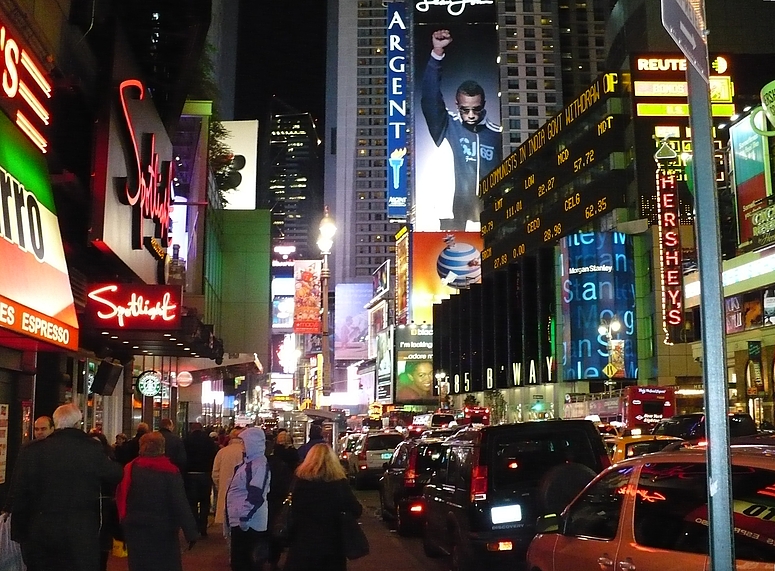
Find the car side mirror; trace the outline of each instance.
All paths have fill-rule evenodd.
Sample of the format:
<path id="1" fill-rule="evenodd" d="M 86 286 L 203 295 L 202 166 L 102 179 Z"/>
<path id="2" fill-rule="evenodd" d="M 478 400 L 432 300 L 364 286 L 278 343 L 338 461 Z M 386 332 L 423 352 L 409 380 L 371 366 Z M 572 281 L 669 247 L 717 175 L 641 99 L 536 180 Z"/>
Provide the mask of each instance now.
<path id="1" fill-rule="evenodd" d="M 536 525 L 536 533 L 540 534 L 551 533 L 558 533 L 560 528 L 561 518 L 558 514 L 549 514 L 544 516 L 540 516 L 537 520 Z"/>

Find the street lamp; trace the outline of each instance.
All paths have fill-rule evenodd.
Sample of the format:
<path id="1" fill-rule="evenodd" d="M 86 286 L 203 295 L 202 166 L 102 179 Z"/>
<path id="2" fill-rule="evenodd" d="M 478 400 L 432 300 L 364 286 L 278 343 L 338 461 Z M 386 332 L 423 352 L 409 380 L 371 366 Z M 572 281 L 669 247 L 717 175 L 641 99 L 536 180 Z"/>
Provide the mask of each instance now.
<path id="1" fill-rule="evenodd" d="M 324 215 L 319 226 L 319 237 L 316 243 L 323 257 L 321 272 L 322 310 L 322 352 L 323 356 L 322 385 L 323 396 L 331 396 L 331 371 L 329 339 L 329 308 L 328 297 L 330 272 L 327 259 L 330 254 L 336 229 L 333 219 L 329 214 L 327 205 L 324 210 Z"/>
<path id="2" fill-rule="evenodd" d="M 604 372 L 608 378 L 607 384 L 609 391 L 609 398 L 612 394 L 612 386 L 614 382 L 611 380 L 619 370 L 612 362 L 612 353 L 613 346 L 612 342 L 613 336 L 619 332 L 621 328 L 621 323 L 615 314 L 609 319 L 602 319 L 597 332 L 607 340 L 607 365 L 604 370 Z"/>

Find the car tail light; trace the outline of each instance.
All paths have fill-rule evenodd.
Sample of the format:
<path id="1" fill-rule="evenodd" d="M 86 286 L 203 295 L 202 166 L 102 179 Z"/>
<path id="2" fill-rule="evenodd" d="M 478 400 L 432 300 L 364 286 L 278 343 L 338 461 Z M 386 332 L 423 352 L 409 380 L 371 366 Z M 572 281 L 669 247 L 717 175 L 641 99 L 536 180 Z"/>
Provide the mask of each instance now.
<path id="1" fill-rule="evenodd" d="M 486 547 L 488 551 L 510 551 L 513 549 L 513 545 L 512 541 L 499 541 L 495 542 L 487 543 Z"/>
<path id="2" fill-rule="evenodd" d="M 418 504 L 414 504 L 410 505 L 409 510 L 412 513 L 422 513 L 424 508 L 423 509 L 423 504 L 419 503 Z"/>
<path id="3" fill-rule="evenodd" d="M 416 485 L 417 475 L 416 469 L 417 461 L 417 448 L 413 448 L 410 452 L 408 464 L 407 468 L 404 473 L 404 487 L 412 487 Z"/>
<path id="4" fill-rule="evenodd" d="M 473 468 L 471 482 L 471 501 L 483 500 L 487 500 L 488 473 L 487 466 L 479 464 L 480 449 L 477 446 L 474 450 L 472 461 Z"/>

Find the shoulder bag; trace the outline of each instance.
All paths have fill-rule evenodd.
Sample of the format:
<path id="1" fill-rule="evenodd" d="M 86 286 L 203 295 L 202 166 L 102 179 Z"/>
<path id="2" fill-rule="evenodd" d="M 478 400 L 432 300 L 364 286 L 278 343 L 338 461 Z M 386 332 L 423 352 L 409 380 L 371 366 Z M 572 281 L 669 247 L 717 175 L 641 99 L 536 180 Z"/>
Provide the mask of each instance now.
<path id="1" fill-rule="evenodd" d="M 369 543 L 361 525 L 352 512 L 342 511 L 339 514 L 340 527 L 342 536 L 345 555 L 348 560 L 353 560 L 361 558 L 369 554 Z"/>

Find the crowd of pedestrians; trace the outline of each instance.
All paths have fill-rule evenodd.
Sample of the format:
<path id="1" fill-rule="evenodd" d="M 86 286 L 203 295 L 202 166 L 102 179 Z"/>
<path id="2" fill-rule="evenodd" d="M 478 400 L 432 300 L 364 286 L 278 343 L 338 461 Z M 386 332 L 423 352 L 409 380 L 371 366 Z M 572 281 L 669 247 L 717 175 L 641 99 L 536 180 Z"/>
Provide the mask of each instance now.
<path id="1" fill-rule="evenodd" d="M 131 439 L 120 433 L 112 446 L 100 430 L 82 431 L 82 412 L 73 403 L 58 407 L 52 417 L 42 416 L 34 420 L 34 440 L 22 447 L 16 463 L 3 511 L 11 514 L 11 538 L 19 544 L 28 571 L 68 570 L 105 571 L 115 541 L 125 546 L 130 571 L 182 571 L 180 531 L 190 549 L 207 536 L 211 516 L 214 529 L 227 538 L 228 552 L 223 554 L 233 571 L 278 570 L 285 551 L 284 571 L 346 570 L 346 561 L 339 519 L 342 511 L 360 517 L 362 510 L 330 445 L 326 443 L 321 425 L 312 423 L 307 441 L 297 450 L 289 433 L 283 428 L 272 431 L 256 428 L 208 431 L 200 423 L 191 423 L 185 440 L 178 437 L 171 419 L 161 419 L 157 432 L 141 421 Z M 271 531 L 289 493 L 293 493 L 291 535 L 281 540 Z"/>

